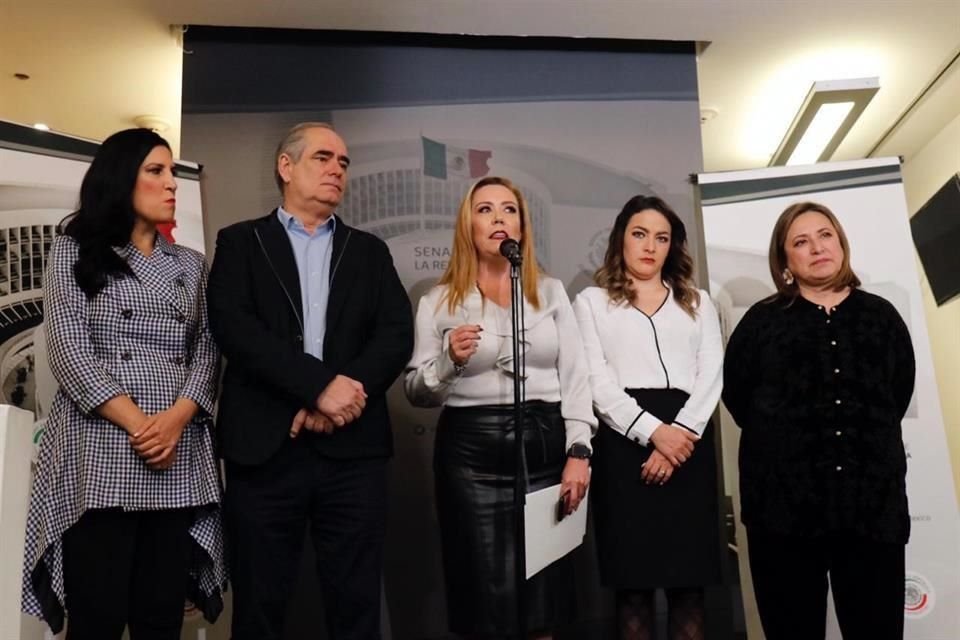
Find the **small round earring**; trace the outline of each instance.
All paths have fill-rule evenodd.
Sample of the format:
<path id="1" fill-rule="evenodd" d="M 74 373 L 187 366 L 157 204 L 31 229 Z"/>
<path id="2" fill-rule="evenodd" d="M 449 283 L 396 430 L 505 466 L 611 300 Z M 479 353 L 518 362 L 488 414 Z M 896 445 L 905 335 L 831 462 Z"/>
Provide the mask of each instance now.
<path id="1" fill-rule="evenodd" d="M 794 277 L 792 273 L 789 269 L 784 269 L 782 273 L 782 277 L 784 281 L 787 285 L 792 285 L 794 282 Z"/>

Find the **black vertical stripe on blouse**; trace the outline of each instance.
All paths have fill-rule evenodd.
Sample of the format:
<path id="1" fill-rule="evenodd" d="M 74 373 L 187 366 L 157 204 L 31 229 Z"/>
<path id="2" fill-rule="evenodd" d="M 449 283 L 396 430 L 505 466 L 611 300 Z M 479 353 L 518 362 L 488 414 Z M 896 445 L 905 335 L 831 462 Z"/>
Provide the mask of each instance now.
<path id="1" fill-rule="evenodd" d="M 799 296 L 795 301 L 762 301 L 750 307 L 730 338 L 725 357 L 723 401 L 742 430 L 739 457 L 743 524 L 772 532 L 799 535 L 851 533 L 884 542 L 906 543 L 910 527 L 905 486 L 906 461 L 900 426 L 913 394 L 915 374 L 914 354 L 908 330 L 895 308 L 883 298 L 857 289 L 829 312 Z"/>
<path id="2" fill-rule="evenodd" d="M 660 346 L 658 334 L 656 325 L 653 320 L 653 316 L 662 308 L 669 298 L 670 292 L 668 291 L 664 300 L 653 314 L 649 315 L 639 308 L 634 305 L 634 308 L 646 318 L 650 325 L 658 358 L 665 377 L 665 388 L 670 389 L 670 380 L 669 373 L 665 364 Z M 627 434 L 630 432 L 628 428 Z"/>

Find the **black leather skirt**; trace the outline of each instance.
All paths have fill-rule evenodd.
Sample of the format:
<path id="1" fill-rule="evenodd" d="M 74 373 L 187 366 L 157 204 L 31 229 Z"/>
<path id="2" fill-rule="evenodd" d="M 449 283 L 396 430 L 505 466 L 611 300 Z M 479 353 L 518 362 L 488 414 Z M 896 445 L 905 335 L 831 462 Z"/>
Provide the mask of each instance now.
<path id="1" fill-rule="evenodd" d="M 504 636 L 516 632 L 514 517 L 515 443 L 512 405 L 487 405 L 467 408 L 445 408 L 441 414 L 437 431 L 434 461 L 437 508 L 441 534 L 449 629 L 455 633 L 472 636 Z M 524 446 L 528 475 L 528 492 L 559 483 L 565 461 L 565 427 L 558 403 L 531 401 L 525 411 Z M 575 600 L 572 563 L 569 556 L 554 563 L 526 582 L 527 627 L 530 631 L 556 629 L 573 618 Z"/>

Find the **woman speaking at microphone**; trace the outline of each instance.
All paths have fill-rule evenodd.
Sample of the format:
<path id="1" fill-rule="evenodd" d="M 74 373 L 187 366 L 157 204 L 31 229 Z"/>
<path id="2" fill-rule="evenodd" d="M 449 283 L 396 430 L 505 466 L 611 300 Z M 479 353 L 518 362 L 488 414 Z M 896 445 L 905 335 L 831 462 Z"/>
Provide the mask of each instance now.
<path id="1" fill-rule="evenodd" d="M 517 240 L 521 259 L 525 324 L 520 345 L 525 359 L 524 449 L 529 492 L 561 483 L 560 498 L 567 513 L 573 513 L 584 497 L 589 480 L 590 439 L 596 424 L 592 411 L 587 369 L 577 324 L 562 282 L 542 274 L 536 262 L 529 210 L 519 189 L 506 178 L 490 177 L 478 181 L 467 193 L 459 209 L 450 264 L 438 284 L 420 299 L 416 320 L 416 346 L 404 380 L 407 397 L 418 407 L 444 406 L 437 429 L 434 460 L 437 510 L 440 525 L 450 631 L 472 638 L 501 637 L 516 634 L 514 482 L 516 477 L 513 384 L 516 369 L 512 346 L 510 262 L 500 252 L 505 239 Z M 526 582 L 527 628 L 535 638 L 546 638 L 572 616 L 575 595 L 570 558 L 560 559 Z"/>

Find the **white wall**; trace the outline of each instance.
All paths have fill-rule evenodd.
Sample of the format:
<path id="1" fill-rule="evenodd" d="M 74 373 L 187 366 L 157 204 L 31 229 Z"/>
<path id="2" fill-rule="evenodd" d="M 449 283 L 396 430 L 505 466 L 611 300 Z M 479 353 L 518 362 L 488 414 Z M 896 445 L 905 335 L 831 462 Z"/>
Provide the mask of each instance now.
<path id="1" fill-rule="evenodd" d="M 925 275 L 921 279 L 921 287 L 924 299 L 925 310 L 952 466 L 954 483 L 960 496 L 960 298 L 956 298 L 940 307 L 936 305 Z M 903 166 L 903 176 L 909 212 L 913 215 L 946 181 L 950 176 L 960 171 L 960 106 L 956 117 L 917 153 L 906 160 Z"/>

